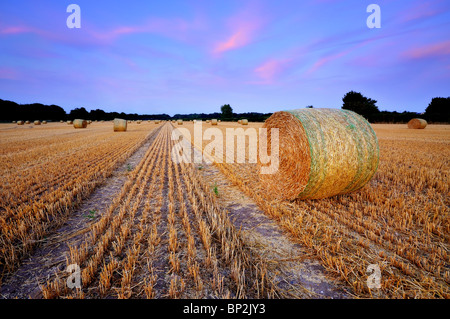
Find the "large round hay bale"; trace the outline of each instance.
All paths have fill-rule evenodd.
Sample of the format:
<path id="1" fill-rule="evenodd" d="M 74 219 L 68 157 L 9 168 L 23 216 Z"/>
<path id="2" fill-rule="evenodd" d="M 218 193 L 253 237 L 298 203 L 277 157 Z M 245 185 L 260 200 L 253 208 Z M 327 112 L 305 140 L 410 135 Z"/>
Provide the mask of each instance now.
<path id="1" fill-rule="evenodd" d="M 408 128 L 413 129 L 424 129 L 427 125 L 427 121 L 423 119 L 418 118 L 414 118 L 410 120 L 407 125 L 408 125 Z"/>
<path id="2" fill-rule="evenodd" d="M 318 199 L 351 192 L 360 189 L 370 180 L 377 170 L 379 159 L 379 150 L 377 137 L 369 123 L 361 116 L 349 110 L 337 109 L 304 109 L 276 112 L 266 120 L 262 128 L 267 128 L 267 136 L 262 129 L 260 139 L 266 137 L 268 154 L 271 152 L 271 128 L 279 128 L 279 168 L 271 174 L 260 174 L 260 180 L 265 189 L 276 198 L 291 199 Z M 258 157 L 258 167 L 269 166 L 260 162 Z"/>
<path id="3" fill-rule="evenodd" d="M 179 119 L 178 121 L 177 119 L 177 124 L 179 125 L 183 125 L 183 120 Z"/>
<path id="4" fill-rule="evenodd" d="M 161 122 L 159 120 L 155 120 L 155 124 L 159 124 Z"/>
<path id="5" fill-rule="evenodd" d="M 242 125 L 248 125 L 248 120 L 246 119 L 242 119 L 241 122 Z"/>
<path id="6" fill-rule="evenodd" d="M 75 128 L 86 128 L 88 124 L 89 123 L 85 120 L 81 119 L 75 119 L 73 122 L 74 129 Z"/>
<path id="7" fill-rule="evenodd" d="M 45 121 L 42 121 L 43 126 L 44 125 L 47 124 L 47 121 L 43 120 Z"/>
<path id="8" fill-rule="evenodd" d="M 41 122 L 39 120 L 35 120 L 34 123 L 34 125 L 41 125 Z"/>
<path id="9" fill-rule="evenodd" d="M 17 120 L 17 125 L 24 125 L 24 121 L 20 120 L 18 122 Z"/>
<path id="10" fill-rule="evenodd" d="M 25 124 L 30 124 L 30 122 L 31 121 L 27 120 L 26 119 Z"/>
<path id="11" fill-rule="evenodd" d="M 218 120 L 216 119 L 212 119 L 211 121 L 211 125 L 218 125 Z"/>
<path id="12" fill-rule="evenodd" d="M 127 130 L 127 120 L 121 119 L 116 118 L 115 120 L 114 118 L 114 131 L 117 132 L 122 132 Z"/>
<path id="13" fill-rule="evenodd" d="M 240 124 L 242 123 L 242 120 L 239 120 L 237 121 L 239 125 Z"/>

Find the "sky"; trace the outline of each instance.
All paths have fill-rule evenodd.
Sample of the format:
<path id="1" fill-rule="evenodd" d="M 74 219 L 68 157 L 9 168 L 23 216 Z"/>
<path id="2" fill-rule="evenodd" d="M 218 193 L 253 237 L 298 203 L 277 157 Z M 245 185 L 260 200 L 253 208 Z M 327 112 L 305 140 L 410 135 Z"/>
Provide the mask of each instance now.
<path id="1" fill-rule="evenodd" d="M 176 1 L 83 1 L 79 0 L 63 1 L 44 0 L 34 1 L 0 1 L 0 99 L 24 103 L 56 104 L 68 111 L 77 107 L 140 114 L 178 114 L 219 112 L 222 104 L 230 104 L 234 112 L 271 112 L 307 107 L 305 106 L 341 108 L 343 95 L 352 90 L 376 100 L 379 110 L 423 112 L 433 97 L 450 97 L 450 0 L 369 0 L 280 0 L 236 1 L 232 0 Z M 80 28 L 68 28 L 67 21 L 74 12 L 66 9 L 71 3 L 79 6 Z M 371 4 L 378 4 L 380 28 L 369 28 L 367 20 L 373 21 L 372 11 L 366 9 Z"/>

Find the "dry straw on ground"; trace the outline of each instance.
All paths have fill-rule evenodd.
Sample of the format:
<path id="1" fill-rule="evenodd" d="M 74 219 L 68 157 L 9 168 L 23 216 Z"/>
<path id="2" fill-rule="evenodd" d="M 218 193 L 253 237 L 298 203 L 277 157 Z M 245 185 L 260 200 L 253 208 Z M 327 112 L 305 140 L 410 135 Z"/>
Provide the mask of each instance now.
<path id="1" fill-rule="evenodd" d="M 350 192 L 360 189 L 370 180 L 377 170 L 379 158 L 378 140 L 370 124 L 362 117 L 352 111 L 337 109 L 300 109 L 296 110 L 276 112 L 266 121 L 263 127 L 267 129 L 267 150 L 271 149 L 271 143 L 270 128 L 279 128 L 279 169 L 273 174 L 260 174 L 262 185 L 274 196 L 285 199 L 319 199 Z M 265 136 L 260 136 L 260 141 L 264 140 Z M 257 163 L 261 166 L 265 164 Z"/>
<path id="2" fill-rule="evenodd" d="M 418 118 L 414 118 L 410 120 L 407 125 L 408 125 L 408 128 L 413 129 L 424 129 L 427 125 L 427 121 L 423 119 Z"/>
<path id="3" fill-rule="evenodd" d="M 89 123 L 85 120 L 81 119 L 75 119 L 73 122 L 74 128 L 86 128 L 88 124 Z"/>
<path id="4" fill-rule="evenodd" d="M 119 119 L 117 118 L 115 119 L 114 120 L 114 131 L 117 132 L 122 132 L 127 130 L 127 121 L 123 119 Z"/>

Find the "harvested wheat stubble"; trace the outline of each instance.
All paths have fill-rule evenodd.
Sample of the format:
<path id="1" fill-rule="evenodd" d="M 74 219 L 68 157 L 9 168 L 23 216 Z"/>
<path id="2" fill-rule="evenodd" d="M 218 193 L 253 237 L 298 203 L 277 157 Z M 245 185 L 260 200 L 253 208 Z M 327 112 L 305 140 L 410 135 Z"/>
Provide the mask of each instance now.
<path id="1" fill-rule="evenodd" d="M 276 112 L 264 123 L 263 128 L 267 128 L 267 136 L 261 135 L 260 141 L 267 139 L 267 149 L 271 150 L 271 128 L 279 128 L 279 169 L 272 174 L 261 174 L 260 179 L 262 184 L 274 197 L 286 199 L 318 199 L 351 192 L 360 189 L 370 180 L 377 170 L 379 159 L 379 150 L 377 137 L 369 123 L 361 116 L 351 111 L 339 109 L 300 109 L 296 110 Z M 265 166 L 258 158 L 258 166 Z"/>
<path id="2" fill-rule="evenodd" d="M 117 132 L 122 132 L 127 130 L 127 120 L 115 118 L 114 121 L 114 131 Z"/>
<path id="3" fill-rule="evenodd" d="M 408 128 L 413 129 L 424 129 L 427 125 L 427 121 L 423 119 L 418 118 L 414 118 L 410 120 L 407 125 L 408 125 Z"/>
<path id="4" fill-rule="evenodd" d="M 73 122 L 74 128 L 86 128 L 88 124 L 89 123 L 85 120 L 81 119 L 75 119 Z"/>

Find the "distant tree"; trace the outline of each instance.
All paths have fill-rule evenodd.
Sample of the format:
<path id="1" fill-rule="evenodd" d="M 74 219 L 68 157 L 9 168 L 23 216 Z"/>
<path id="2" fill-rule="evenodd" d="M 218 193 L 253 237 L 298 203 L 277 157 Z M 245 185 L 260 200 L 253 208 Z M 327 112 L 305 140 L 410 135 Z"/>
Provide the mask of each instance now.
<path id="1" fill-rule="evenodd" d="M 233 112 L 232 107 L 228 104 L 226 104 L 221 107 L 222 117 L 222 119 L 231 119 L 233 116 Z"/>
<path id="2" fill-rule="evenodd" d="M 374 121 L 377 117 L 380 112 L 376 105 L 377 101 L 370 98 L 364 97 L 361 93 L 353 91 L 349 91 L 351 92 L 346 93 L 342 100 L 343 100 L 343 104 L 342 109 L 345 109 L 353 111 L 359 114 L 364 117 L 369 121 Z"/>
<path id="3" fill-rule="evenodd" d="M 312 105 L 308 105 L 308 106 L 305 107 L 307 108 L 313 108 L 313 106 Z"/>
<path id="4" fill-rule="evenodd" d="M 450 122 L 450 97 L 445 98 L 441 97 L 436 97 L 431 99 L 431 101 L 425 111 L 425 116 L 427 120 L 435 122 Z"/>
<path id="5" fill-rule="evenodd" d="M 90 119 L 89 112 L 88 114 L 87 110 L 83 107 L 79 108 L 76 108 L 70 111 L 69 116 L 70 119 Z"/>

